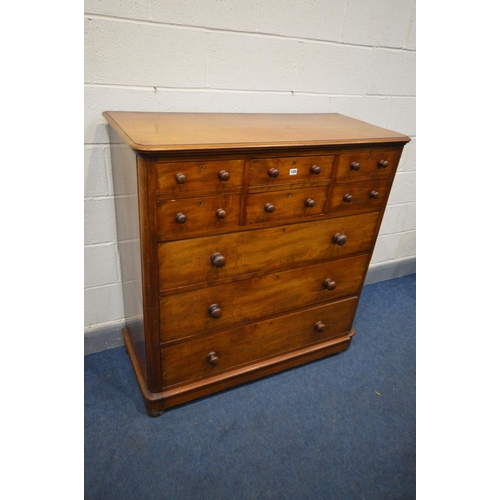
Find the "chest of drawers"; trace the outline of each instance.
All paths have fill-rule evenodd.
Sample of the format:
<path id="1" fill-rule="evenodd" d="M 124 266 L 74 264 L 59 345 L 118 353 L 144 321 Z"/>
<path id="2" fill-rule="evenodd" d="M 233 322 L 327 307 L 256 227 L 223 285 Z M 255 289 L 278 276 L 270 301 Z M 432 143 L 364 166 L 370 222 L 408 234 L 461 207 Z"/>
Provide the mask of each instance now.
<path id="1" fill-rule="evenodd" d="M 158 416 L 167 408 L 347 349 L 355 332 L 352 326 L 361 291 L 403 147 L 410 139 L 406 136 L 337 114 L 219 114 L 107 112 L 103 113 L 109 125 L 117 231 L 126 322 L 122 333 L 149 416 Z"/>

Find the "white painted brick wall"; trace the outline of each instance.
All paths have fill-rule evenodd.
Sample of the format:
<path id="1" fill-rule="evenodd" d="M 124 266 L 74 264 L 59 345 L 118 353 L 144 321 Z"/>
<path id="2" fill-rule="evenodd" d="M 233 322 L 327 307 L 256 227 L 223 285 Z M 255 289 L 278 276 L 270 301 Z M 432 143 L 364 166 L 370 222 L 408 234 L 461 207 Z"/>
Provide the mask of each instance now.
<path id="1" fill-rule="evenodd" d="M 338 112 L 410 135 L 413 140 L 405 148 L 371 264 L 393 263 L 416 256 L 416 77 L 415 0 L 223 0 L 85 0 L 84 31 L 84 77 L 85 83 L 84 154 L 85 332 L 90 333 L 121 324 L 123 320 L 123 303 L 116 237 L 115 211 L 106 125 L 101 113 L 106 110 L 220 112 Z"/>

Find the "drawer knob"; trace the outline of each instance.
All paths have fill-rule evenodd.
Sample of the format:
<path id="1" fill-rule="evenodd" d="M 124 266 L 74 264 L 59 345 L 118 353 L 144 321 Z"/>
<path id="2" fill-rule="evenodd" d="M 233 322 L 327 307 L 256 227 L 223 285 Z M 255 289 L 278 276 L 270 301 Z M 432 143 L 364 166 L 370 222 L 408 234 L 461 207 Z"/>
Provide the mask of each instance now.
<path id="1" fill-rule="evenodd" d="M 322 332 L 326 329 L 326 325 L 321 321 L 318 321 L 315 325 L 314 327 L 317 332 Z"/>
<path id="2" fill-rule="evenodd" d="M 275 210 L 275 206 L 269 203 L 265 205 L 264 210 L 268 213 L 273 213 Z"/>
<path id="3" fill-rule="evenodd" d="M 218 304 L 214 304 L 209 307 L 208 312 L 211 317 L 215 319 L 220 318 L 222 314 L 222 312 Z"/>
<path id="4" fill-rule="evenodd" d="M 218 209 L 216 213 L 217 217 L 220 219 L 224 219 L 226 217 L 227 213 L 222 209 Z"/>
<path id="5" fill-rule="evenodd" d="M 181 173 L 178 173 L 176 176 L 176 180 L 179 184 L 183 184 L 187 182 L 187 178 L 185 174 Z"/>
<path id="6" fill-rule="evenodd" d="M 377 199 L 379 197 L 379 193 L 376 191 L 371 191 L 370 196 L 370 198 L 375 199 Z"/>
<path id="7" fill-rule="evenodd" d="M 388 164 L 388 161 L 386 160 L 381 160 L 378 162 L 378 166 L 381 168 L 387 168 Z"/>
<path id="8" fill-rule="evenodd" d="M 271 168 L 268 172 L 268 175 L 273 178 L 277 178 L 279 175 L 279 170 L 275 168 Z"/>
<path id="9" fill-rule="evenodd" d="M 220 171 L 218 175 L 219 175 L 220 180 L 225 181 L 229 180 L 230 176 L 229 172 L 223 170 L 221 171 Z"/>
<path id="10" fill-rule="evenodd" d="M 213 254 L 211 258 L 212 263 L 215 267 L 220 268 L 221 268 L 226 264 L 226 260 L 224 256 L 220 253 L 216 252 L 218 253 Z"/>
<path id="11" fill-rule="evenodd" d="M 351 202 L 353 198 L 352 195 L 348 194 L 347 194 L 343 197 L 343 201 L 347 203 L 350 203 Z"/>
<path id="12" fill-rule="evenodd" d="M 360 168 L 360 164 L 358 162 L 354 162 L 350 165 L 350 169 L 356 171 L 358 171 Z"/>
<path id="13" fill-rule="evenodd" d="M 336 288 L 336 284 L 333 280 L 329 279 L 326 279 L 323 284 L 324 288 L 328 289 L 328 290 L 332 291 Z"/>
<path id="14" fill-rule="evenodd" d="M 347 240 L 347 239 L 346 235 L 339 233 L 338 233 L 334 235 L 333 239 L 333 243 L 338 244 L 336 245 L 342 246 L 346 244 Z"/>
<path id="15" fill-rule="evenodd" d="M 321 168 L 319 166 L 315 165 L 314 165 L 310 167 L 310 172 L 315 175 L 319 175 L 321 172 Z"/>
<path id="16" fill-rule="evenodd" d="M 314 207 L 315 203 L 316 202 L 312 199 L 307 199 L 305 202 L 305 206 L 310 208 L 313 207 Z"/>
<path id="17" fill-rule="evenodd" d="M 219 362 L 219 357 L 217 353 L 215 352 L 211 352 L 207 355 L 206 359 L 209 364 L 213 366 L 217 365 Z"/>
<path id="18" fill-rule="evenodd" d="M 176 216 L 176 221 L 181 224 L 184 224 L 186 222 L 187 218 L 184 214 L 180 213 L 179 212 Z"/>

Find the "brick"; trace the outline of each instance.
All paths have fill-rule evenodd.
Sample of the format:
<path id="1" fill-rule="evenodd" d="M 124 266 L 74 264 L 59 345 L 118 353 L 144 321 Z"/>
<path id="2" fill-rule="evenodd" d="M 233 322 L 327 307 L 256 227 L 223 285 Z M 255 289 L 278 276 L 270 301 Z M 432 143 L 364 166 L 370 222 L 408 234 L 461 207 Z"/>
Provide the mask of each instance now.
<path id="1" fill-rule="evenodd" d="M 84 21 L 84 82 L 93 82 L 94 78 L 93 59 L 93 50 L 90 29 L 90 20 L 86 19 Z"/>
<path id="2" fill-rule="evenodd" d="M 84 139 L 87 144 L 109 144 L 109 137 L 106 128 L 107 123 L 102 114 L 103 111 L 111 110 L 118 111 L 155 111 L 155 96 L 154 89 L 133 89 L 113 88 L 97 86 L 86 86 L 84 90 L 85 111 L 84 120 Z"/>
<path id="3" fill-rule="evenodd" d="M 416 138 L 412 138 L 411 142 L 405 145 L 401 159 L 398 168 L 398 172 L 407 172 L 416 170 Z"/>
<path id="4" fill-rule="evenodd" d="M 84 323 L 86 327 L 114 321 L 120 320 L 124 317 L 123 306 L 123 297 L 121 285 L 109 285 L 93 288 L 89 288 L 84 291 Z"/>
<path id="5" fill-rule="evenodd" d="M 390 97 L 364 96 L 336 96 L 334 97 L 329 97 L 330 103 L 329 112 L 343 114 L 387 129 L 387 121 L 389 114 L 391 105 L 391 101 Z"/>
<path id="6" fill-rule="evenodd" d="M 416 99 L 412 97 L 402 98 L 394 97 L 391 101 L 391 106 L 387 124 L 387 128 L 412 136 L 416 135 Z"/>
<path id="7" fill-rule="evenodd" d="M 101 243 L 116 242 L 115 212 L 113 198 L 110 197 L 106 198 L 85 200 L 84 205 L 84 244 L 88 245 Z"/>
<path id="8" fill-rule="evenodd" d="M 411 22 L 410 20 L 410 25 L 404 47 L 409 50 L 416 50 L 416 14 L 417 13 L 413 12 Z"/>
<path id="9" fill-rule="evenodd" d="M 208 57 L 207 86 L 213 88 L 231 89 L 262 90 L 293 90 L 297 57 L 300 42 L 257 36 L 233 34 L 210 33 Z"/>
<path id="10" fill-rule="evenodd" d="M 414 202 L 416 201 L 416 177 L 415 172 L 397 172 L 395 178 L 394 183 L 389 198 L 388 203 L 391 204 Z"/>
<path id="11" fill-rule="evenodd" d="M 205 87 L 207 34 L 202 31 L 139 23 L 105 20 L 93 20 L 92 25 L 92 32 L 95 55 L 95 82 L 126 85 L 177 87 Z"/>
<path id="12" fill-rule="evenodd" d="M 366 94 L 401 96 L 416 96 L 416 54 L 412 52 L 378 49 L 373 49 L 369 61 L 365 77 L 366 81 Z"/>
<path id="13" fill-rule="evenodd" d="M 95 245 L 85 246 L 84 251 L 84 285 L 86 288 L 118 283 L 119 279 L 116 248 L 115 244 L 105 244 L 101 245 Z"/>
<path id="14" fill-rule="evenodd" d="M 84 153 L 84 195 L 86 198 L 93 197 L 108 196 L 110 192 L 108 184 L 108 166 L 105 160 L 104 149 L 102 146 L 85 146 Z"/>
<path id="15" fill-rule="evenodd" d="M 310 92 L 352 94 L 363 94 L 366 86 L 366 81 L 369 77 L 369 63 L 372 51 L 364 48 L 352 47 L 320 43 L 303 42 L 299 59 L 295 89 L 296 91 Z"/>
<path id="16" fill-rule="evenodd" d="M 335 41 L 339 41 L 342 33 L 345 0 L 316 0 L 312 2 L 304 0 L 289 0 L 285 2 L 281 1 L 267 1 L 261 2 L 259 20 L 259 32 L 277 34 L 294 37 Z"/>
<path id="17" fill-rule="evenodd" d="M 181 2 L 177 0 L 152 0 L 151 4 L 152 8 L 152 18 L 156 21 L 181 25 L 198 26 L 213 28 L 219 28 L 225 30 L 248 31 L 256 31 L 258 19 L 259 0 L 191 0 L 188 2 Z"/>
<path id="18" fill-rule="evenodd" d="M 379 235 L 375 247 L 370 264 L 373 265 L 378 263 L 401 259 L 407 257 L 412 257 L 416 255 L 416 231 L 408 231 L 406 232 L 396 233 L 384 235 Z"/>
<path id="19" fill-rule="evenodd" d="M 88 14 L 94 14 L 112 16 L 133 19 L 146 20 L 150 18 L 149 0 L 85 0 L 84 5 L 84 12 Z"/>
<path id="20" fill-rule="evenodd" d="M 386 209 L 380 231 L 380 234 L 388 234 L 416 230 L 416 203 L 412 202 L 413 203 L 406 203 L 394 205 L 388 205 Z"/>
<path id="21" fill-rule="evenodd" d="M 373 1 L 359 0 L 347 0 L 342 38 L 343 42 L 363 45 L 402 48 L 405 44 L 409 28 L 415 9 L 415 0 L 377 0 Z"/>

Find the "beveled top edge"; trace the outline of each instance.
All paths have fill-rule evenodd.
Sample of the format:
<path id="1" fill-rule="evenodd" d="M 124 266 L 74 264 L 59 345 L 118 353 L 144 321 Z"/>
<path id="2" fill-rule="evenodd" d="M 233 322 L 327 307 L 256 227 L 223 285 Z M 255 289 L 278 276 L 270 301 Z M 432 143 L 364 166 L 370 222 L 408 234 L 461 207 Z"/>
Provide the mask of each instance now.
<path id="1" fill-rule="evenodd" d="M 129 146 L 139 152 L 150 153 L 188 150 L 192 151 L 209 150 L 226 150 L 307 146 L 316 146 L 391 143 L 406 143 L 411 140 L 408 136 L 336 113 L 185 113 L 106 111 L 102 115 Z"/>

